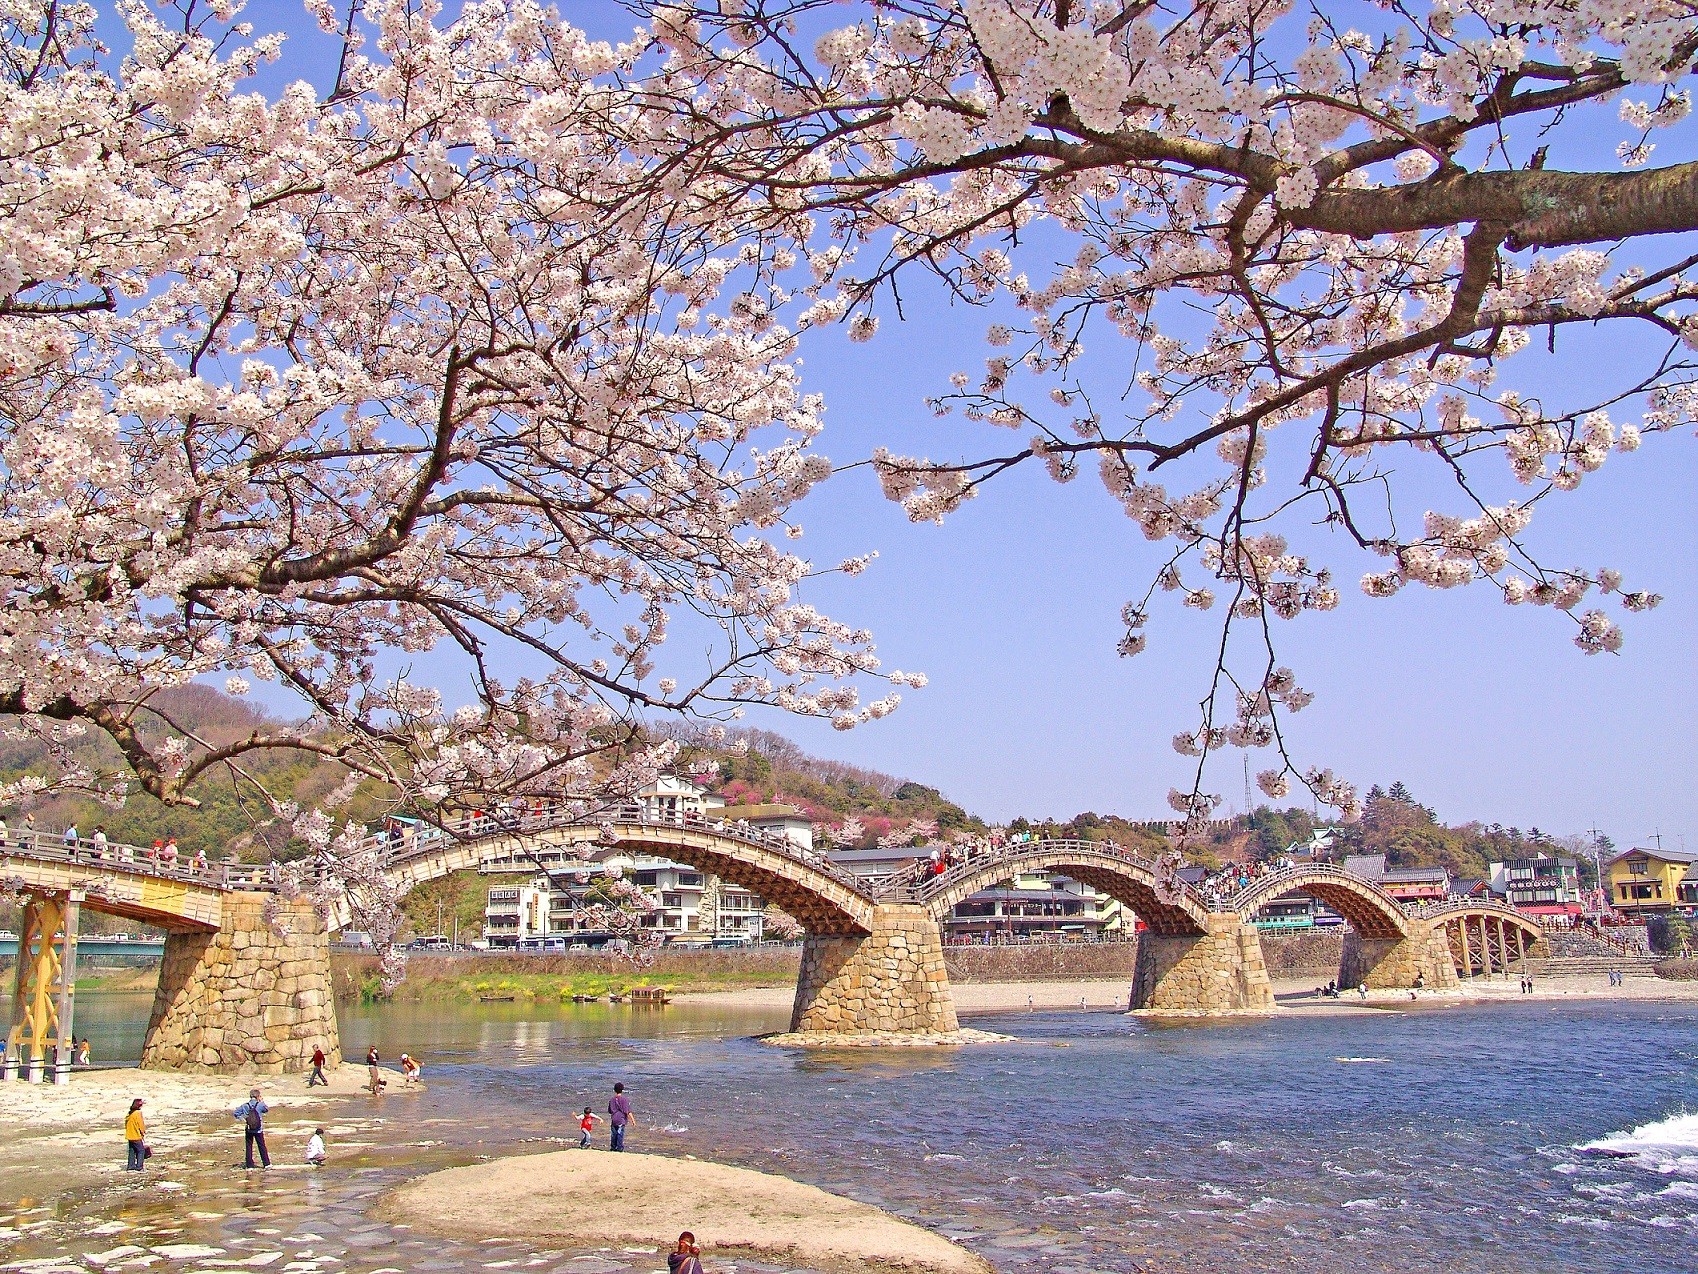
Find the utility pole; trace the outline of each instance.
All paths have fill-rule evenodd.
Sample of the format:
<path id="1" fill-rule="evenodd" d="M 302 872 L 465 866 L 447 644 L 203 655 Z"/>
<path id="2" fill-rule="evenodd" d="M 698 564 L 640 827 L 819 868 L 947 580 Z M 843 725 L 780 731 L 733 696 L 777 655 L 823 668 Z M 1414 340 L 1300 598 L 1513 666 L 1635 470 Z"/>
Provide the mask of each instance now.
<path id="1" fill-rule="evenodd" d="M 1246 752 L 1243 757 L 1244 807 L 1244 814 L 1247 820 L 1252 810 L 1252 794 L 1248 753 Z"/>

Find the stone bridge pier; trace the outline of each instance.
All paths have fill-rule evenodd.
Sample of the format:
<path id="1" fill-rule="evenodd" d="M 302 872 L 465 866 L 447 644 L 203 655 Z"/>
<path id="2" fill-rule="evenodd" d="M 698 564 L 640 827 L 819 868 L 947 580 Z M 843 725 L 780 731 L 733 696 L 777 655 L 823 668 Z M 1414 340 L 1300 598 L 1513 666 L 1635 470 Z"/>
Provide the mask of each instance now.
<path id="1" fill-rule="evenodd" d="M 1275 1004 L 1257 930 L 1234 913 L 1209 913 L 1203 932 L 1160 934 L 1148 931 L 1139 934 L 1130 1009 L 1154 1016 L 1200 1016 L 1273 1012 Z"/>
<path id="2" fill-rule="evenodd" d="M 333 1065 L 340 1063 L 339 1040 L 333 1005 L 328 932 L 307 901 L 274 900 L 275 925 L 266 920 L 268 893 L 236 892 L 225 895 L 219 929 L 181 929 L 168 932 L 157 992 L 141 1058 L 143 1068 L 202 1072 L 274 1074 L 307 1070 L 314 1047 L 322 1047 Z"/>
<path id="3" fill-rule="evenodd" d="M 925 905 L 879 904 L 872 909 L 871 932 L 856 934 L 811 934 L 806 935 L 790 1031 L 838 1034 L 883 1033 L 923 1034 L 955 1032 L 959 1026 L 944 962 L 939 923 Z"/>
<path id="4" fill-rule="evenodd" d="M 1346 989 L 1364 985 L 1371 990 L 1406 990 L 1415 988 L 1418 978 L 1425 989 L 1455 988 L 1460 985 L 1443 922 L 1410 916 L 1404 935 L 1392 937 L 1363 937 L 1352 927 L 1344 935 L 1339 977 L 1339 988 Z"/>

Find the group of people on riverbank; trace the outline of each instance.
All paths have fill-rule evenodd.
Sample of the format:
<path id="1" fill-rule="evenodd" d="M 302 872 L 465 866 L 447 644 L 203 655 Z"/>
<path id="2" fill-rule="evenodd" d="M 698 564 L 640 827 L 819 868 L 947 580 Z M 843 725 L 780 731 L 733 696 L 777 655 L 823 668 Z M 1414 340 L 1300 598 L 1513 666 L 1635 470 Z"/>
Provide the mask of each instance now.
<path id="1" fill-rule="evenodd" d="M 242 1125 L 244 1133 L 244 1169 L 270 1169 L 271 1161 L 265 1134 L 265 1118 L 271 1108 L 263 1098 L 261 1090 L 257 1087 L 250 1090 L 249 1098 L 231 1111 L 232 1118 Z M 144 1099 L 137 1097 L 131 1101 L 124 1123 L 124 1136 L 127 1148 L 126 1171 L 142 1172 L 154 1152 L 148 1141 Z M 325 1128 L 316 1127 L 306 1143 L 305 1160 L 310 1167 L 321 1167 L 326 1163 Z"/>
<path id="2" fill-rule="evenodd" d="M 609 1151 L 623 1151 L 626 1133 L 634 1118 L 629 1100 L 626 1096 L 622 1082 L 615 1084 L 607 1109 L 610 1138 Z M 594 1125 L 604 1120 L 594 1113 L 591 1106 L 585 1106 L 579 1121 L 580 1136 L 579 1149 L 592 1149 Z"/>
<path id="3" fill-rule="evenodd" d="M 369 1047 L 366 1059 L 368 1074 L 368 1090 L 372 1096 L 379 1096 L 388 1085 L 381 1067 L 381 1056 L 375 1044 Z M 407 1052 L 401 1052 L 398 1061 L 405 1087 L 411 1088 L 419 1085 L 422 1077 L 422 1064 Z"/>

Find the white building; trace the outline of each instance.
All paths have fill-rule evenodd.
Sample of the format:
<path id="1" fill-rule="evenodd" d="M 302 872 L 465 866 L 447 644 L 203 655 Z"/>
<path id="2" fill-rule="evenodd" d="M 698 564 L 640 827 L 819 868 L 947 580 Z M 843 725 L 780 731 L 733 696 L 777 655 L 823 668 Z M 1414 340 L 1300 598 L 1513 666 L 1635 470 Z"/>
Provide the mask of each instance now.
<path id="1" fill-rule="evenodd" d="M 690 780 L 674 774 L 665 774 L 637 794 L 638 803 L 642 806 L 646 816 L 653 819 L 667 821 L 691 815 L 696 815 L 711 820 L 722 818 L 725 803 L 721 797 L 704 789 Z"/>

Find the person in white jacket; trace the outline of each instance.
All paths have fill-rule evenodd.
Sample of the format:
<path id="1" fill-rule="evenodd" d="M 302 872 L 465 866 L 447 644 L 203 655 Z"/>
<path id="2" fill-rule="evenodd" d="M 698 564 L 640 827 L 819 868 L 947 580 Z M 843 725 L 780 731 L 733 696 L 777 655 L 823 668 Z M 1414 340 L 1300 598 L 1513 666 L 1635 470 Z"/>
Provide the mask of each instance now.
<path id="1" fill-rule="evenodd" d="M 315 1129 L 307 1144 L 305 1158 L 308 1166 L 319 1167 L 324 1165 L 327 1157 L 324 1139 L 324 1129 L 320 1127 Z"/>

